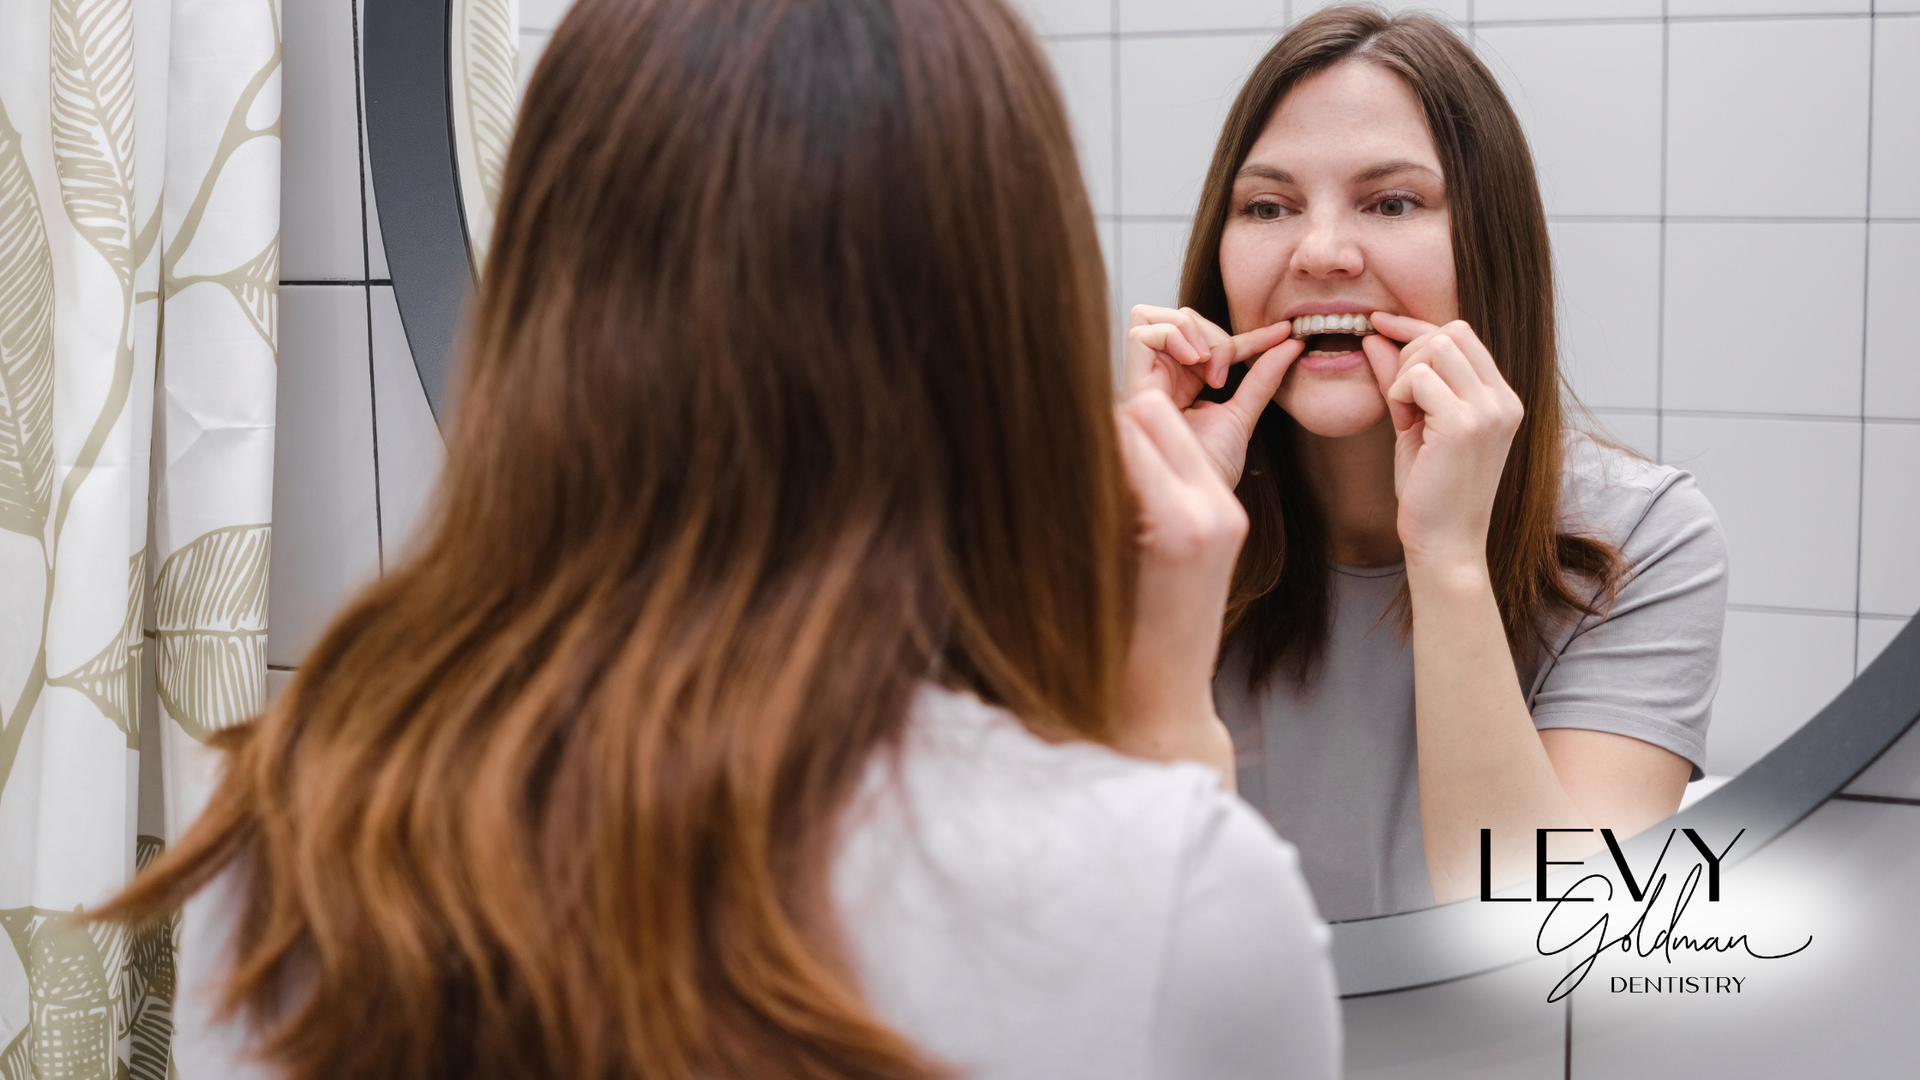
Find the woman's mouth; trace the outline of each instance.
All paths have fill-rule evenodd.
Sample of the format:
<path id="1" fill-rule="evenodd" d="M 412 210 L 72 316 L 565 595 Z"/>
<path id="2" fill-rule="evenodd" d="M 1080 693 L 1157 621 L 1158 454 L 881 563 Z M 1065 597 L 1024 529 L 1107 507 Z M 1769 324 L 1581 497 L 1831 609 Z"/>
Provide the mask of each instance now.
<path id="1" fill-rule="evenodd" d="M 1348 314 L 1318 315 L 1299 316 L 1292 321 L 1292 337 L 1303 340 L 1306 344 L 1305 358 L 1333 358 L 1360 351 L 1362 337 L 1376 332 L 1365 314 Z"/>

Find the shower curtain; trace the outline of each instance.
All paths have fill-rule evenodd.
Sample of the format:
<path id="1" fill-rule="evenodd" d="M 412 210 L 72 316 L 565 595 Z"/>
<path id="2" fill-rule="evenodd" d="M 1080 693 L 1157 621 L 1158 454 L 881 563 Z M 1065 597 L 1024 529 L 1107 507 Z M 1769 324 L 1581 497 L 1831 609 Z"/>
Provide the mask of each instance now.
<path id="1" fill-rule="evenodd" d="M 279 220 L 280 25 L 276 0 L 0 0 L 0 928 L 0 1080 L 167 1079 L 176 923 L 132 931 L 80 924 L 71 914 L 108 898 L 204 805 L 216 764 L 204 740 L 263 707 L 276 374 L 275 331 Z"/>

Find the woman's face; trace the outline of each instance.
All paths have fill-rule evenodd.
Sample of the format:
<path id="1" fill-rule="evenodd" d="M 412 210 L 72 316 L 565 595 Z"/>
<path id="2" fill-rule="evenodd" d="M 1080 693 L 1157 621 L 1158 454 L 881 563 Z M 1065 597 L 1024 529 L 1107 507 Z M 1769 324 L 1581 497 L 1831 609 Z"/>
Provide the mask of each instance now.
<path id="1" fill-rule="evenodd" d="M 1401 78 L 1379 66 L 1350 60 L 1301 80 L 1278 105 L 1236 176 L 1220 248 L 1220 262 L 1234 333 L 1306 315 L 1363 315 L 1382 310 L 1441 325 L 1458 317 L 1453 258 L 1441 165 L 1417 97 Z M 1309 431 L 1330 438 L 1367 431 L 1388 417 L 1382 389 L 1396 373 L 1375 372 L 1352 334 L 1330 334 L 1308 339 L 1308 350 L 1292 365 L 1274 399 Z"/>

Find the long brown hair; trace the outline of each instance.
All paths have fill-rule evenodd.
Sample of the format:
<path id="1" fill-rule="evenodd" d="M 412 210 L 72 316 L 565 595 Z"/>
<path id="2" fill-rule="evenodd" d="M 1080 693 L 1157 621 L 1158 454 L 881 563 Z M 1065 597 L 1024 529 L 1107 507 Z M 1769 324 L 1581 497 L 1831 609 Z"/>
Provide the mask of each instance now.
<path id="1" fill-rule="evenodd" d="M 874 755 L 898 744 L 913 689 L 934 670 L 1054 735 L 1107 738 L 1129 626 L 1132 521 L 1112 422 L 1103 267 L 1062 103 L 1035 41 L 1001 0 L 580 0 L 552 38 L 523 103 L 465 361 L 436 517 L 418 552 L 349 605 L 265 716 L 227 736 L 228 770 L 202 819 L 106 916 L 150 918 L 231 866 L 246 895 L 224 1001 L 253 1025 L 266 1058 L 289 1078 L 900 1078 L 934 1076 L 937 1067 L 874 1017 L 851 972 L 826 886 L 838 813 Z"/>
<path id="2" fill-rule="evenodd" d="M 1497 492 L 1488 539 L 1488 561 L 1508 640 L 1517 657 L 1535 646 L 1548 618 L 1569 611 L 1596 614 L 1616 587 L 1621 572 L 1617 551 L 1601 541 L 1564 531 L 1559 520 L 1564 390 L 1557 363 L 1554 288 L 1546 221 L 1525 134 L 1495 79 L 1453 31 L 1432 16 L 1416 13 L 1391 16 L 1369 5 L 1347 5 L 1318 11 L 1289 30 L 1258 63 L 1232 106 L 1212 158 L 1189 242 L 1180 289 L 1181 301 L 1223 327 L 1231 324 L 1218 253 L 1235 176 L 1281 100 L 1303 78 L 1345 61 L 1369 62 L 1401 76 L 1419 98 L 1444 171 L 1460 316 L 1474 328 L 1526 409 Z M 1292 449 L 1296 422 L 1275 403 L 1259 419 L 1237 493 L 1250 515 L 1250 531 L 1237 565 L 1226 628 L 1229 647 L 1246 651 L 1255 687 L 1279 670 L 1304 683 L 1324 650 L 1330 629 L 1332 556 L 1327 519 Z"/>

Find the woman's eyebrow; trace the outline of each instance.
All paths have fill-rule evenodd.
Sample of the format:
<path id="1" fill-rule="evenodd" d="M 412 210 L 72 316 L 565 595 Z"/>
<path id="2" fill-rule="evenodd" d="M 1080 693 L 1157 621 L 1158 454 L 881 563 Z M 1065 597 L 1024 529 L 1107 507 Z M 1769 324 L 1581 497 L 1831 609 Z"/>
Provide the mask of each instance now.
<path id="1" fill-rule="evenodd" d="M 1236 180 L 1247 178 L 1260 178 L 1267 179 L 1284 184 L 1294 184 L 1294 179 L 1289 173 L 1271 166 L 1262 164 L 1248 164 L 1239 169 L 1235 176 Z"/>
<path id="2" fill-rule="evenodd" d="M 1380 163 L 1369 167 L 1356 175 L 1356 182 L 1367 183 L 1405 172 L 1423 172 L 1439 180 L 1441 175 L 1428 166 L 1411 160 L 1398 160 Z"/>

